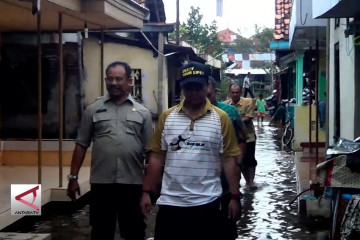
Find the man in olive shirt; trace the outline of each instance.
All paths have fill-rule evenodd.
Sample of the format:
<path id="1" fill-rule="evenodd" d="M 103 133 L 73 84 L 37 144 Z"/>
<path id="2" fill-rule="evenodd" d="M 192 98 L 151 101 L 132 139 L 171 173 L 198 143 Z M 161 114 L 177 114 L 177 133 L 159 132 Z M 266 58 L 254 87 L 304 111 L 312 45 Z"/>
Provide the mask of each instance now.
<path id="1" fill-rule="evenodd" d="M 78 133 L 69 176 L 68 195 L 72 200 L 76 200 L 76 192 L 80 193 L 79 185 L 77 181 L 79 171 L 88 148 L 93 141 L 90 179 L 91 187 L 90 220 L 92 226 L 91 239 L 114 239 L 115 227 L 118 218 L 121 237 L 127 240 L 144 240 L 146 224 L 139 205 L 142 192 L 144 153 L 149 148 L 152 132 L 152 122 L 150 112 L 143 106 L 135 101 L 128 93 L 131 82 L 131 70 L 128 64 L 121 62 L 114 62 L 107 67 L 105 81 L 108 94 L 88 106 L 84 113 Z"/>
<path id="2" fill-rule="evenodd" d="M 246 181 L 246 185 L 250 187 L 250 189 L 254 190 L 257 188 L 254 182 L 255 174 L 257 163 L 255 156 L 256 138 L 255 129 L 253 123 L 253 119 L 255 115 L 254 111 L 255 109 L 254 99 L 250 98 L 245 98 L 241 97 L 242 87 L 236 83 L 232 83 L 229 87 L 229 95 L 230 99 L 224 102 L 226 103 L 235 106 L 241 116 L 243 122 L 245 126 L 247 135 L 247 142 L 245 154 L 242 164 L 243 167 L 242 172 Z"/>

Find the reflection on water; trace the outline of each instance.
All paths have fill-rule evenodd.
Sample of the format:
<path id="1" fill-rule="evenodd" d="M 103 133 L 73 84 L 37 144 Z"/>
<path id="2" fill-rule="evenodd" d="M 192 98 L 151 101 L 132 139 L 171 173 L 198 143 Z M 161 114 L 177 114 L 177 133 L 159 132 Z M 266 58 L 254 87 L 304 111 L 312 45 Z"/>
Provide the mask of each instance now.
<path id="1" fill-rule="evenodd" d="M 277 135 L 278 130 L 265 124 L 262 126 L 256 126 L 257 136 L 256 157 L 258 161 L 255 181 L 259 188 L 254 192 L 245 188 L 241 190 L 244 194 L 243 205 L 243 214 L 238 226 L 239 235 L 239 239 L 318 239 L 317 234 L 322 224 L 315 221 L 310 221 L 307 219 L 302 219 L 297 215 L 296 202 L 290 208 L 288 204 L 296 195 L 296 186 L 294 162 L 293 159 L 294 155 L 290 152 L 281 151 L 280 139 Z M 89 207 L 85 201 L 80 208 L 69 209 L 69 205 L 57 205 L 50 213 L 45 216 L 28 218 L 3 230 L 18 232 L 51 233 L 53 240 L 61 239 L 74 240 L 90 239 L 89 214 Z M 148 219 L 147 237 L 153 237 L 155 213 L 154 211 Z M 244 187 L 245 183 L 243 179 L 240 184 Z M 117 233 L 115 239 L 119 239 L 119 233 Z M 327 229 L 327 225 L 321 227 Z"/>
<path id="2" fill-rule="evenodd" d="M 316 239 L 322 223 L 318 223 L 313 220 L 310 225 L 308 219 L 301 219 L 297 213 L 296 202 L 291 207 L 287 204 L 296 196 L 296 182 L 294 162 L 294 156 L 292 152 L 282 151 L 280 137 L 278 133 L 279 130 L 265 123 L 261 126 L 256 126 L 257 133 L 256 158 L 258 162 L 255 181 L 258 186 L 257 190 L 253 192 L 248 189 L 244 189 L 243 214 L 238 227 L 239 235 L 239 239 Z M 244 179 L 240 185 L 245 185 Z"/>

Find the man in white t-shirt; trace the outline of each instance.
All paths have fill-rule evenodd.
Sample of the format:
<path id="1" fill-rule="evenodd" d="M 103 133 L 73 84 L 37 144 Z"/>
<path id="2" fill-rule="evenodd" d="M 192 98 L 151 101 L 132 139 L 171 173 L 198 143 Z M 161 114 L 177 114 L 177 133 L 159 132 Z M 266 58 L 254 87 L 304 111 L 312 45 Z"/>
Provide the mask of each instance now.
<path id="1" fill-rule="evenodd" d="M 249 93 L 251 97 L 251 98 L 255 98 L 254 97 L 253 93 L 251 89 L 250 80 L 249 75 L 250 77 L 250 72 L 248 72 L 244 79 L 243 83 L 244 95 L 245 99 L 247 97 L 247 93 Z"/>
<path id="2" fill-rule="evenodd" d="M 182 68 L 180 82 L 185 98 L 181 103 L 165 111 L 160 115 L 151 145 L 151 153 L 149 159 L 149 163 L 144 181 L 142 198 L 140 203 L 144 216 L 149 213 L 151 206 L 150 195 L 156 188 L 158 181 L 162 179 L 160 198 L 156 201 L 159 208 L 157 213 L 154 240 L 197 240 L 201 239 L 214 240 L 223 239 L 223 228 L 221 223 L 222 219 L 220 208 L 220 198 L 222 194 L 222 189 L 220 176 L 223 169 L 229 185 L 230 199 L 228 206 L 228 218 L 234 221 L 239 219 L 241 206 L 240 202 L 241 194 L 239 190 L 240 175 L 235 161 L 241 153 L 230 119 L 224 111 L 212 105 L 207 98 L 208 78 L 205 65 L 198 63 L 190 63 Z"/>

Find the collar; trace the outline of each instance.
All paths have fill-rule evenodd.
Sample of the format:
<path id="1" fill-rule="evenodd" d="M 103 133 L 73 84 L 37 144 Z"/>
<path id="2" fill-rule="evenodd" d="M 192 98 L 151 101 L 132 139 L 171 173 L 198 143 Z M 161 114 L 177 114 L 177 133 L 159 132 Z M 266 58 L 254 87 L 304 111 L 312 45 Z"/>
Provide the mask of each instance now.
<path id="1" fill-rule="evenodd" d="M 126 101 L 130 101 L 134 106 L 135 101 L 129 93 L 128 92 L 127 97 L 124 101 L 124 102 Z M 104 98 L 104 102 L 106 102 L 110 100 L 112 100 L 108 93 L 104 96 L 103 100 Z"/>
<path id="2" fill-rule="evenodd" d="M 229 101 L 227 103 L 234 106 L 241 106 L 242 98 L 241 96 L 239 100 L 235 105 L 232 100 L 233 99 L 229 99 Z"/>
<path id="3" fill-rule="evenodd" d="M 206 102 L 205 105 L 201 111 L 201 115 L 199 116 L 202 116 L 211 111 L 212 109 L 212 105 L 210 101 L 206 98 Z M 178 106 L 177 112 L 178 110 L 178 112 L 183 111 L 184 113 L 184 103 L 185 99 L 183 100 L 182 100 Z"/>

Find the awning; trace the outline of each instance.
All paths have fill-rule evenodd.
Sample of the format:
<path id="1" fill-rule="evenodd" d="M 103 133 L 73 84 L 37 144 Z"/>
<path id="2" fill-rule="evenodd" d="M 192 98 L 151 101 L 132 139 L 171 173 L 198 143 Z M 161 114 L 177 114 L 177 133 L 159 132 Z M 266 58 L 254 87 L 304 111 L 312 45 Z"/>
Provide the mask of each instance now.
<path id="1" fill-rule="evenodd" d="M 130 0 L 46 0 L 42 0 L 40 8 L 42 20 L 41 27 L 43 31 L 53 31 L 58 29 L 58 13 L 63 13 L 63 31 L 74 31 L 84 29 L 85 22 L 89 30 L 100 29 L 142 28 L 144 21 L 149 10 Z M 36 17 L 32 13 L 32 1 L 8 0 L 0 0 L 0 32 L 27 31 L 36 31 Z"/>
<path id="2" fill-rule="evenodd" d="M 226 72 L 224 73 L 229 74 L 240 75 L 244 75 L 248 74 L 249 71 L 251 75 L 265 75 L 267 74 L 265 70 L 263 69 L 228 69 L 224 71 Z"/>
<path id="3" fill-rule="evenodd" d="M 329 10 L 323 14 L 317 17 L 316 18 L 316 19 L 323 18 L 352 18 L 358 16 L 360 16 L 360 1 L 358 0 L 342 0 Z"/>
<path id="4" fill-rule="evenodd" d="M 277 75 L 286 74 L 289 68 L 290 67 L 285 67 L 287 68 L 284 68 L 279 71 L 273 74 L 275 75 L 273 76 Z"/>
<path id="5" fill-rule="evenodd" d="M 190 60 L 202 63 L 204 64 L 206 61 L 202 58 L 197 55 L 191 47 L 187 47 L 179 45 L 173 44 L 165 44 L 164 46 L 164 50 L 165 54 L 169 54 L 173 52 L 175 52 L 177 53 L 173 55 L 175 56 L 179 56 L 189 57 Z"/>

